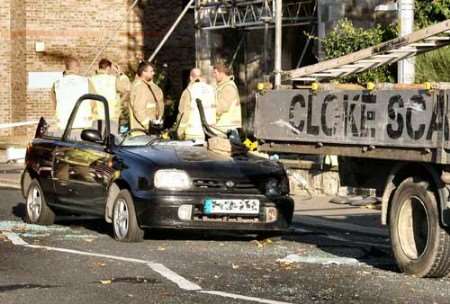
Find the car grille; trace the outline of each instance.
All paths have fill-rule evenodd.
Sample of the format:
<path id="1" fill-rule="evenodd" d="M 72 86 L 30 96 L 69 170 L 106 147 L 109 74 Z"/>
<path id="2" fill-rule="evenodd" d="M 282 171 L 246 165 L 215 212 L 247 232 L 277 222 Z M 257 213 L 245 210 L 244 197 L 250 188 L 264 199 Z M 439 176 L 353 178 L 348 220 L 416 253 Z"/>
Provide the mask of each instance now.
<path id="1" fill-rule="evenodd" d="M 207 191 L 220 191 L 230 193 L 258 194 L 264 193 L 264 190 L 261 191 L 257 184 L 251 182 L 245 181 L 241 181 L 229 180 L 235 184 L 231 187 L 227 186 L 227 181 L 223 180 L 207 179 L 194 179 L 193 182 L 194 187 L 196 190 Z"/>

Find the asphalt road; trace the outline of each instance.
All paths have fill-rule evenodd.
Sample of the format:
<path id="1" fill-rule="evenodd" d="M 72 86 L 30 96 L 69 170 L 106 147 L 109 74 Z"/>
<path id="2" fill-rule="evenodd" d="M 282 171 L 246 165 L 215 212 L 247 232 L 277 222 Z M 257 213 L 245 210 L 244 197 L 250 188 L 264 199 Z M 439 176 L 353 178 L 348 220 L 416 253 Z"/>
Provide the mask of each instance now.
<path id="1" fill-rule="evenodd" d="M 450 303 L 450 282 L 447 278 L 438 280 L 413 278 L 399 273 L 390 254 L 389 242 L 385 238 L 342 231 L 333 231 L 322 228 L 302 227 L 301 223 L 296 223 L 291 233 L 269 241 L 257 241 L 254 236 L 243 236 L 222 234 L 167 231 L 149 231 L 144 242 L 136 244 L 119 243 L 112 239 L 110 226 L 98 220 L 60 219 L 57 225 L 46 227 L 26 225 L 22 222 L 24 203 L 17 190 L 0 189 L 0 304 L 34 303 L 272 303 Z M 279 260 L 290 255 L 291 259 L 283 262 Z"/>

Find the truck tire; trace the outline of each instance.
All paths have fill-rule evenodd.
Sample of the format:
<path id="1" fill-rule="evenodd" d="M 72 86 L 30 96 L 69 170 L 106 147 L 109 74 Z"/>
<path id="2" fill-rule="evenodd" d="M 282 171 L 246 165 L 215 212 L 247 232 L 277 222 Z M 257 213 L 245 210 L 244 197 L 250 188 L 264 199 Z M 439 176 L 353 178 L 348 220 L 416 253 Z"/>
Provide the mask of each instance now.
<path id="1" fill-rule="evenodd" d="M 114 203 L 113 212 L 113 216 L 112 220 L 113 226 L 114 238 L 119 241 L 126 242 L 139 242 L 143 241 L 144 237 L 144 230 L 139 227 L 132 197 L 128 190 L 121 190 L 117 196 Z"/>
<path id="2" fill-rule="evenodd" d="M 51 225 L 55 222 L 55 213 L 50 208 L 47 204 L 43 191 L 37 179 L 33 179 L 29 184 L 26 196 L 25 221 L 30 224 Z"/>
<path id="3" fill-rule="evenodd" d="M 421 178 L 415 177 L 410 177 L 403 181 L 399 186 L 394 195 L 389 218 L 389 226 L 392 249 L 399 268 L 402 272 L 419 277 L 442 277 L 447 275 L 450 270 L 450 238 L 449 234 L 445 229 L 441 227 L 439 219 L 439 208 L 434 192 L 430 190 L 429 183 Z"/>

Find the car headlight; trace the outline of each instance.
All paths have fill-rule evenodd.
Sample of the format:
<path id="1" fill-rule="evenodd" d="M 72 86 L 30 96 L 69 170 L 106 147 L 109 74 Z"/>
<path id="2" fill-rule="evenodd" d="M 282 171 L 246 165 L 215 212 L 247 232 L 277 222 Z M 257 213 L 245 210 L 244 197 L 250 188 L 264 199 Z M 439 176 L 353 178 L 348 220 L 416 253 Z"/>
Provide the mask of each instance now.
<path id="1" fill-rule="evenodd" d="M 173 169 L 168 170 L 164 169 L 163 170 L 159 170 L 155 173 L 154 180 L 154 184 L 157 189 L 176 191 L 186 190 L 191 188 L 192 184 L 191 180 L 189 176 L 185 171 Z"/>
<path id="2" fill-rule="evenodd" d="M 288 179 L 285 177 L 279 180 L 275 178 L 273 178 L 269 179 L 266 183 L 266 195 L 269 196 L 276 196 L 289 194 L 289 184 Z"/>
<path id="3" fill-rule="evenodd" d="M 277 179 L 273 178 L 272 178 L 268 180 L 266 184 L 266 195 L 271 196 L 275 196 L 280 195 L 280 189 L 279 184 Z"/>

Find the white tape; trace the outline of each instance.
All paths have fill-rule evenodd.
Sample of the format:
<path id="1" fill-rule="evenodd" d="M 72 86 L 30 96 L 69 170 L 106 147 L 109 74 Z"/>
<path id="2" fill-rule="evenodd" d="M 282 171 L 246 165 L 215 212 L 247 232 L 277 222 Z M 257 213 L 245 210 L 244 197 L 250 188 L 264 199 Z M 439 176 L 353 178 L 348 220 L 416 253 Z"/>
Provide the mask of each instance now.
<path id="1" fill-rule="evenodd" d="M 39 121 L 35 120 L 31 121 L 28 121 L 12 123 L 6 123 L 0 124 L 0 129 L 5 129 L 17 127 L 24 126 L 32 125 L 36 125 Z"/>

